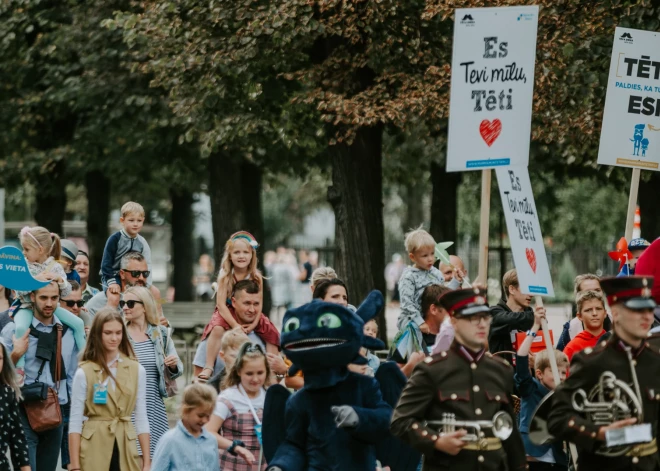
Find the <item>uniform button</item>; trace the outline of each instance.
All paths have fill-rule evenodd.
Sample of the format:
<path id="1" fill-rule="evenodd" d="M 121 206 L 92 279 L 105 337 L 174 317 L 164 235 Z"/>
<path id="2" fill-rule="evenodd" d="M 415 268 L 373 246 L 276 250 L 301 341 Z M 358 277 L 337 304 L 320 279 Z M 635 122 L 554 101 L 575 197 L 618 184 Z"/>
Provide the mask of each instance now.
<path id="1" fill-rule="evenodd" d="M 421 432 L 422 436 L 426 436 L 428 435 L 428 431 L 425 430 Z"/>
<path id="2" fill-rule="evenodd" d="M 478 385 L 474 385 L 476 386 L 473 386 L 473 390 L 474 392 L 478 392 L 480 391 L 480 387 Z"/>
<path id="3" fill-rule="evenodd" d="M 447 356 L 447 352 L 446 351 L 442 351 L 441 353 L 441 357 L 445 357 Z"/>
<path id="4" fill-rule="evenodd" d="M 484 456 L 480 455 L 478 457 L 478 461 L 481 463 L 483 463 L 485 459 L 484 460 Z"/>
<path id="5" fill-rule="evenodd" d="M 434 442 L 435 441 L 438 439 L 438 436 L 436 435 L 432 435 L 431 438 Z"/>
<path id="6" fill-rule="evenodd" d="M 569 426 L 572 427 L 576 424 L 575 423 L 574 420 L 570 420 L 568 423 Z"/>
<path id="7" fill-rule="evenodd" d="M 457 394 L 453 393 L 455 394 L 451 394 L 450 396 L 451 400 L 456 400 L 457 398 Z"/>
<path id="8" fill-rule="evenodd" d="M 419 427 L 420 426 L 416 423 L 412 425 L 412 429 L 417 430 Z"/>
<path id="9" fill-rule="evenodd" d="M 655 398 L 656 400 L 660 400 L 660 394 L 656 394 Z"/>
<path id="10" fill-rule="evenodd" d="M 497 395 L 496 394 L 495 399 L 496 401 L 500 401 L 501 400 L 501 396 Z"/>
<path id="11" fill-rule="evenodd" d="M 633 457 L 632 459 L 632 463 L 634 464 L 638 464 L 639 460 L 639 458 L 637 457 Z"/>
<path id="12" fill-rule="evenodd" d="M 430 364 L 432 361 L 433 363 L 433 358 L 429 356 L 430 357 L 427 357 L 424 361 L 425 363 Z"/>
<path id="13" fill-rule="evenodd" d="M 591 434 L 591 438 L 596 438 L 597 434 L 596 432 L 592 432 Z"/>
<path id="14" fill-rule="evenodd" d="M 637 361 L 635 360 L 632 361 L 633 366 L 637 366 Z"/>
<path id="15" fill-rule="evenodd" d="M 475 363 L 471 363 L 470 367 L 472 368 L 470 369 L 474 369 L 473 370 L 477 368 L 477 364 Z"/>
<path id="16" fill-rule="evenodd" d="M 582 426 L 580 426 L 579 430 L 581 431 L 579 432 L 584 432 L 586 428 L 583 424 Z"/>
<path id="17" fill-rule="evenodd" d="M 481 415 L 482 414 L 482 410 L 479 408 L 478 407 L 475 411 L 476 416 L 477 415 Z"/>

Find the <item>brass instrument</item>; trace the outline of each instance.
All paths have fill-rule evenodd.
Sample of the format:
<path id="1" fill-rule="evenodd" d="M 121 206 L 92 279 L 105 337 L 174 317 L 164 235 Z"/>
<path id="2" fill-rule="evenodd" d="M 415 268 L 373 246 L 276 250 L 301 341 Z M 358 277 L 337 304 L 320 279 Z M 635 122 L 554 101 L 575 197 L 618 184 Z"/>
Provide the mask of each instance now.
<path id="1" fill-rule="evenodd" d="M 597 383 L 588 394 L 582 389 L 575 390 L 571 398 L 571 402 L 575 411 L 584 414 L 588 420 L 599 426 L 607 426 L 617 421 L 630 418 L 636 418 L 639 425 L 643 420 L 643 410 L 640 389 L 630 348 L 626 347 L 626 351 L 630 365 L 633 388 L 615 376 L 612 372 L 606 371 L 602 373 Z M 547 426 L 547 417 L 551 408 L 551 392 L 541 401 L 530 422 L 529 437 L 533 444 L 542 445 L 552 442 L 554 438 L 549 432 Z M 633 448 L 633 445 L 623 445 L 608 448 L 604 446 L 594 452 L 604 456 L 615 457 L 624 455 Z"/>
<path id="2" fill-rule="evenodd" d="M 492 421 L 464 421 L 456 420 L 455 414 L 449 413 L 443 413 L 443 420 L 435 421 L 427 421 L 426 425 L 437 429 L 441 436 L 462 429 L 466 429 L 469 433 L 463 436 L 462 440 L 469 442 L 478 442 L 485 437 L 484 429 L 488 429 L 492 431 L 493 436 L 501 440 L 505 440 L 509 438 L 513 431 L 513 421 L 510 415 L 504 411 L 500 411 L 494 415 Z"/>

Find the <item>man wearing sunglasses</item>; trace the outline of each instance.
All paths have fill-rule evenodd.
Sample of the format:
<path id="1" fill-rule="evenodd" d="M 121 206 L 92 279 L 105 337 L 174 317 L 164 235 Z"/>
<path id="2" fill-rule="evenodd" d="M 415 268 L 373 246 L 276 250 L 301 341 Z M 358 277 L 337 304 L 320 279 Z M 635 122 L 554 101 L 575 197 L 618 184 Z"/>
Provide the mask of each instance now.
<path id="1" fill-rule="evenodd" d="M 487 294 L 478 288 L 449 291 L 440 298 L 440 303 L 451 317 L 451 322 L 455 332 L 455 339 L 448 351 L 428 357 L 416 367 L 401 396 L 392 418 L 391 432 L 424 454 L 424 469 L 458 469 L 463 470 L 494 469 L 524 470 L 527 466 L 525 452 L 521 436 L 517 428 L 511 395 L 513 390 L 513 372 L 508 362 L 494 357 L 486 352 L 485 347 L 492 318 L 485 298 Z M 449 420 L 449 413 L 458 422 L 492 421 L 501 411 L 509 415 L 511 434 L 505 437 L 502 433 L 495 436 L 493 427 L 482 427 L 480 431 L 473 428 L 466 430 L 457 425 L 453 432 L 442 433 L 442 426 L 433 421 Z M 475 437 L 465 437 L 468 432 Z"/>
<path id="2" fill-rule="evenodd" d="M 60 307 L 68 311 L 81 318 L 84 322 L 86 335 L 87 333 L 88 335 L 91 324 L 91 319 L 84 306 L 84 302 L 82 299 L 82 290 L 80 286 L 77 282 L 72 280 L 70 281 L 71 287 L 71 293 L 65 298 L 60 298 Z"/>
<path id="3" fill-rule="evenodd" d="M 137 252 L 130 252 L 122 256 L 119 275 L 121 283 L 120 290 L 122 294 L 128 287 L 137 286 L 147 287 L 147 280 L 150 274 L 148 269 L 146 260 L 143 255 Z M 96 312 L 104 307 L 113 307 L 119 310 L 119 303 L 121 299 L 121 294 L 114 294 L 101 291 L 89 300 L 85 306 L 93 320 Z M 153 286 L 151 292 L 160 307 L 160 292 Z"/>

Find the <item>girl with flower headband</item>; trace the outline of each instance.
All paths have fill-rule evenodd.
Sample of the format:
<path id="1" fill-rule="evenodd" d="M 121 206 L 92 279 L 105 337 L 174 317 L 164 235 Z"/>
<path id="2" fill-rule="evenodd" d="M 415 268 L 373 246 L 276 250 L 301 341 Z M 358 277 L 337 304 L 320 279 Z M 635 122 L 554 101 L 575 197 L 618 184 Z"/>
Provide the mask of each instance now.
<path id="1" fill-rule="evenodd" d="M 61 297 L 67 297 L 71 292 L 71 286 L 68 281 L 63 266 L 59 260 L 61 253 L 60 237 L 41 226 L 36 226 L 31 228 L 26 226 L 19 232 L 19 238 L 31 275 L 40 281 L 54 281 L 58 283 Z M 15 338 L 21 338 L 31 326 L 33 321 L 32 302 L 30 296 L 31 292 L 17 291 L 18 298 L 14 305 L 16 309 L 13 315 L 13 320 L 16 326 Z M 84 321 L 74 314 L 58 306 L 54 312 L 55 316 L 66 326 L 72 329 L 77 347 L 81 352 L 85 345 Z M 23 355 L 16 364 L 16 370 L 21 387 L 24 380 L 24 369 L 25 359 Z"/>
<path id="2" fill-rule="evenodd" d="M 210 378 L 220 348 L 223 334 L 227 331 L 240 326 L 230 310 L 231 304 L 231 299 L 236 283 L 243 280 L 254 280 L 258 285 L 263 298 L 263 276 L 257 268 L 257 255 L 256 250 L 259 245 L 253 235 L 245 231 L 241 231 L 233 234 L 226 243 L 220 271 L 215 285 L 216 293 L 216 307 L 211 321 L 206 327 L 202 336 L 202 340 L 207 339 L 207 347 L 205 367 L 198 376 L 198 380 L 204 382 Z M 254 331 L 262 337 L 273 331 L 264 322 L 265 317 L 260 313 L 250 326 L 242 327 L 246 334 Z M 279 344 L 279 338 L 269 343 Z"/>

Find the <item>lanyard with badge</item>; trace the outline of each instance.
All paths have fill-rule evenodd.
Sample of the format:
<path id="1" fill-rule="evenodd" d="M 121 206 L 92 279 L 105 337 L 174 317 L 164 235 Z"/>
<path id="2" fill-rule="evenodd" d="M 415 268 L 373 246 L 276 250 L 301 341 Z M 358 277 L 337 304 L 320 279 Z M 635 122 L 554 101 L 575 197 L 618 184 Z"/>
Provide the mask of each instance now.
<path id="1" fill-rule="evenodd" d="M 251 412 L 254 418 L 255 422 L 254 430 L 258 440 L 260 447 L 259 465 L 257 469 L 261 469 L 261 464 L 263 456 L 262 431 L 262 425 L 261 421 L 258 417 L 252 403 L 252 401 L 245 391 L 242 385 L 239 384 L 238 387 L 239 391 L 246 399 Z"/>
<path id="2" fill-rule="evenodd" d="M 95 383 L 93 387 L 94 388 L 93 401 L 94 404 L 104 405 L 107 404 L 107 393 L 108 385 L 110 377 L 107 377 L 104 381 L 100 382 L 100 375 L 99 377 L 99 382 Z M 119 357 L 117 357 L 109 366 L 119 361 Z"/>

